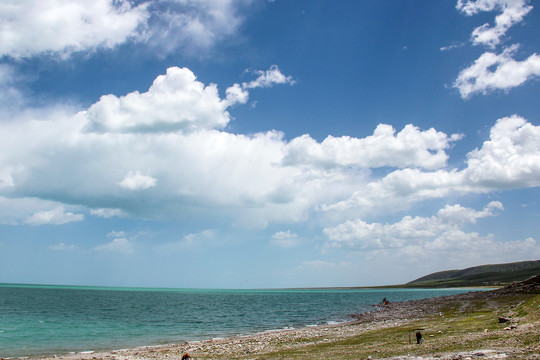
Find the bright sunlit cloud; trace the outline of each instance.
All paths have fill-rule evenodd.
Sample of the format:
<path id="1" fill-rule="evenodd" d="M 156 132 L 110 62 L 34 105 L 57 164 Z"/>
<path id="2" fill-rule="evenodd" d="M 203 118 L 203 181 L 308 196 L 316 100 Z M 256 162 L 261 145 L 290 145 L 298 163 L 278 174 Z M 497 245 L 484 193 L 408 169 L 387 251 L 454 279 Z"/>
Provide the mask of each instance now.
<path id="1" fill-rule="evenodd" d="M 528 5 L 529 0 L 458 0 L 456 7 L 458 10 L 469 16 L 484 12 L 500 11 L 501 13 L 495 17 L 495 25 L 485 24 L 474 29 L 471 38 L 474 45 L 485 45 L 492 48 L 499 44 L 501 39 L 506 33 L 510 27 L 522 21 L 525 16 L 531 11 L 533 7 Z"/>
<path id="2" fill-rule="evenodd" d="M 531 55 L 523 61 L 515 61 L 514 56 L 518 49 L 518 46 L 511 46 L 499 54 L 488 52 L 483 54 L 469 67 L 460 72 L 454 84 L 461 94 L 462 98 L 467 98 L 476 93 L 486 94 L 491 91 L 500 90 L 507 91 L 512 88 L 519 86 L 529 80 L 540 76 L 540 56 L 536 54 Z"/>

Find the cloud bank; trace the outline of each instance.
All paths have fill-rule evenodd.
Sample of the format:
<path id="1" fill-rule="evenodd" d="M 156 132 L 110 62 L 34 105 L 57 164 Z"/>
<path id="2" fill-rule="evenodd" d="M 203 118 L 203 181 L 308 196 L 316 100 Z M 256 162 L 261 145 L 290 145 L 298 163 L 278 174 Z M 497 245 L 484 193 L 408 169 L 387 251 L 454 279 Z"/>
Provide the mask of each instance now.
<path id="1" fill-rule="evenodd" d="M 0 57 L 7 56 L 17 59 L 21 59 L 44 54 L 65 58 L 75 52 L 90 52 L 100 48 L 109 49 L 130 42 L 145 43 L 148 47 L 158 49 L 158 54 L 166 54 L 178 49 L 183 49 L 188 53 L 197 51 L 199 54 L 212 48 L 220 41 L 235 34 L 243 21 L 239 10 L 250 4 L 250 0 L 227 0 L 221 1 L 203 0 L 147 0 L 135 2 L 127 0 L 57 0 L 53 2 L 36 0 L 5 0 L 0 5 Z"/>
<path id="2" fill-rule="evenodd" d="M 382 123 L 367 138 L 329 137 L 319 143 L 307 134 L 287 141 L 280 132 L 270 131 L 249 136 L 227 132 L 226 128 L 231 119 L 227 109 L 249 95 L 247 89 L 236 84 L 229 88 L 244 96 L 233 97 L 230 91 L 220 98 L 217 85 L 200 83 L 188 68 L 170 68 L 156 79 L 146 93 L 133 92 L 124 96 L 106 95 L 86 110 L 73 114 L 67 110 L 40 113 L 40 117 L 0 123 L 0 194 L 11 207 L 16 201 L 26 204 L 20 216 L 4 215 L 3 222 L 54 223 L 83 220 L 72 211 L 103 217 L 124 216 L 171 219 L 187 218 L 192 211 L 225 218 L 238 225 L 264 227 L 271 223 L 296 223 L 306 221 L 312 214 L 328 211 L 336 213 L 351 210 L 361 213 L 400 210 L 420 201 L 447 196 L 540 186 L 540 128 L 517 115 L 499 119 L 491 129 L 490 139 L 469 153 L 464 169 L 448 168 L 446 151 L 463 136 L 459 134 L 448 135 L 434 129 L 422 130 L 410 124 L 399 131 Z M 65 213 L 60 206 L 78 207 Z M 384 173 L 371 171 L 384 168 Z"/>

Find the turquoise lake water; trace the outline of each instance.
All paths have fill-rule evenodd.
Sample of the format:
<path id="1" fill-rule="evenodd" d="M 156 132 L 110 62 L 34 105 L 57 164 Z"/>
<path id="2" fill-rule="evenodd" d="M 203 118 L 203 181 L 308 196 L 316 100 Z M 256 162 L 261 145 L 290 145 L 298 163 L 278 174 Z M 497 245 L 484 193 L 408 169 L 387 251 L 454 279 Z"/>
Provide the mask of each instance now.
<path id="1" fill-rule="evenodd" d="M 448 295 L 470 291 L 466 289 L 439 289 L 435 290 L 417 289 L 316 289 L 294 290 L 221 290 L 167 289 L 126 289 L 46 286 L 0 285 L 0 357 L 12 357 L 98 350 L 112 350 L 147 345 L 154 345 L 248 334 L 278 329 L 303 327 L 351 320 L 351 315 L 372 310 L 384 297 L 393 302 Z"/>

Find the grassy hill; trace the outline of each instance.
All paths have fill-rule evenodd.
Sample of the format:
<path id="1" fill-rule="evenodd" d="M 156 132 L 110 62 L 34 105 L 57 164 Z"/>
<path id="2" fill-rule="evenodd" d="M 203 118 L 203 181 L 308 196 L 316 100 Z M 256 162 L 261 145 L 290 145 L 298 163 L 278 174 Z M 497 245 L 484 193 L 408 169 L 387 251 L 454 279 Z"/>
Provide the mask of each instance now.
<path id="1" fill-rule="evenodd" d="M 456 287 L 479 286 L 497 286 L 511 283 L 517 281 L 523 281 L 533 276 L 540 274 L 540 260 L 535 261 L 528 261 L 502 264 L 486 265 L 473 267 L 461 270 L 453 270 L 437 272 L 420 278 L 405 284 L 404 287 Z"/>

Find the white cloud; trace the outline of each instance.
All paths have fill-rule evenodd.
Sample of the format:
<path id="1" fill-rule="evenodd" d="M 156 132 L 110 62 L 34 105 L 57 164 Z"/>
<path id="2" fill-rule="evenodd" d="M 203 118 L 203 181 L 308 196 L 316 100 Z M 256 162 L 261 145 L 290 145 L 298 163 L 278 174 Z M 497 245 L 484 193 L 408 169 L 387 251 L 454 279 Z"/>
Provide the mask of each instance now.
<path id="1" fill-rule="evenodd" d="M 231 105 L 238 104 L 236 103 L 244 104 L 246 103 L 249 97 L 249 93 L 238 84 L 234 84 L 234 85 L 226 89 L 226 99 L 228 104 Z"/>
<path id="2" fill-rule="evenodd" d="M 452 143 L 462 138 L 462 135 L 456 134 L 449 136 L 434 129 L 423 131 L 412 125 L 408 125 L 396 135 L 395 130 L 391 125 L 379 124 L 372 135 L 362 139 L 345 136 L 338 138 L 329 135 L 321 144 L 307 135 L 295 138 L 287 146 L 287 151 L 283 164 L 288 165 L 306 164 L 326 167 L 330 166 L 356 166 L 370 168 L 389 166 L 402 168 L 412 166 L 417 166 L 429 169 L 445 167 L 448 157 L 444 150 L 449 148 Z"/>
<path id="3" fill-rule="evenodd" d="M 134 92 L 122 97 L 111 95 L 102 96 L 100 101 L 91 106 L 88 111 L 81 113 L 88 121 L 87 130 L 91 132 L 149 132 L 194 131 L 202 129 L 224 128 L 230 120 L 230 115 L 225 109 L 230 105 L 229 101 L 220 100 L 216 84 L 211 84 L 207 86 L 196 80 L 195 76 L 189 69 L 174 67 L 167 69 L 166 74 L 157 77 L 148 91 L 144 93 Z M 241 99 L 241 95 L 231 89 L 230 101 Z"/>
<path id="4" fill-rule="evenodd" d="M 111 242 L 94 247 L 94 251 L 106 252 L 119 253 L 128 254 L 134 252 L 134 248 L 132 243 L 128 239 L 124 238 L 114 238 Z"/>
<path id="5" fill-rule="evenodd" d="M 532 6 L 528 6 L 528 0 L 459 0 L 456 6 L 457 9 L 469 16 L 482 12 L 489 12 L 498 10 L 503 12 L 496 16 L 494 27 L 487 24 L 481 26 L 474 29 L 471 38 L 474 45 L 484 45 L 493 48 L 500 43 L 500 39 L 504 36 L 509 28 L 522 21 L 525 16 L 532 10 Z"/>
<path id="6" fill-rule="evenodd" d="M 266 88 L 271 87 L 277 84 L 285 84 L 294 85 L 295 82 L 291 76 L 287 76 L 282 73 L 279 69 L 277 65 L 271 65 L 270 70 L 262 71 L 252 71 L 259 75 L 256 79 L 247 83 L 242 84 L 243 88 L 248 88 L 246 89 L 255 88 Z"/>
<path id="7" fill-rule="evenodd" d="M 111 48 L 132 41 L 151 47 L 155 55 L 162 56 L 181 48 L 184 53 L 195 53 L 203 55 L 221 41 L 235 35 L 243 22 L 242 10 L 248 7 L 252 0 L 144 0 L 135 5 L 130 0 L 59 0 L 51 1 L 29 0 L 7 0 L 0 3 L 0 57 L 24 58 L 44 54 L 59 55 L 64 58 L 74 52 L 84 51 L 86 52 L 101 48 Z"/>
<path id="8" fill-rule="evenodd" d="M 284 248 L 293 248 L 299 246 L 302 242 L 301 238 L 296 233 L 292 233 L 288 230 L 286 231 L 280 231 L 274 234 L 272 237 L 271 243 L 276 246 Z"/>
<path id="9" fill-rule="evenodd" d="M 437 243 L 451 233 L 461 229 L 466 223 L 475 223 L 477 219 L 493 215 L 493 211 L 502 209 L 502 204 L 498 202 L 491 202 L 481 211 L 477 211 L 457 205 L 448 205 L 431 218 L 405 216 L 401 221 L 393 224 L 367 223 L 361 219 L 349 220 L 344 223 L 334 227 L 329 227 L 322 230 L 328 239 L 326 247 L 361 249 L 377 249 L 398 248 L 414 244 L 424 246 L 429 242 Z"/>
<path id="10" fill-rule="evenodd" d="M 428 271 L 462 268 L 488 263 L 499 263 L 537 259 L 540 255 L 540 247 L 534 239 L 500 241 L 490 234 L 484 235 L 473 232 L 465 232 L 464 227 L 488 216 L 495 216 L 497 211 L 503 208 L 501 202 L 492 202 L 480 211 L 458 205 L 447 206 L 431 217 L 414 217 L 406 216 L 394 224 L 368 223 L 360 219 L 347 221 L 337 226 L 324 228 L 324 232 L 328 239 L 325 245 L 326 252 L 339 249 L 354 250 L 357 257 L 362 256 L 362 266 L 372 273 L 379 273 L 394 282 L 414 280 L 412 279 L 400 279 L 396 273 L 388 274 L 388 267 L 396 271 L 401 268 L 407 273 L 424 274 Z"/>
<path id="11" fill-rule="evenodd" d="M 26 224 L 34 226 L 41 225 L 46 225 L 50 224 L 55 225 L 59 225 L 68 223 L 72 222 L 76 222 L 84 220 L 84 215 L 80 214 L 75 214 L 71 212 L 65 212 L 63 206 L 59 206 L 50 210 L 40 211 L 35 213 L 25 221 Z"/>
<path id="12" fill-rule="evenodd" d="M 45 211 L 61 206 L 60 203 L 28 197 L 15 198 L 7 197 L 0 195 L 0 224 L 9 225 L 18 225 L 24 222 L 34 214 L 41 211 Z"/>
<path id="13" fill-rule="evenodd" d="M 146 175 L 142 175 L 139 171 L 133 172 L 130 171 L 119 183 L 120 187 L 130 190 L 143 190 L 151 188 L 156 186 L 157 180 L 153 177 Z"/>
<path id="14" fill-rule="evenodd" d="M 536 77 L 540 76 L 540 56 L 536 54 L 531 55 L 526 59 L 522 61 L 516 61 L 513 57 L 519 46 L 511 46 L 498 55 L 494 53 L 488 52 L 483 54 L 469 67 L 460 72 L 453 86 L 459 90 L 462 98 L 467 98 L 476 93 L 480 93 L 484 94 L 494 90 L 507 90 L 521 85 L 527 81 Z"/>
<path id="15" fill-rule="evenodd" d="M 414 203 L 433 198 L 440 198 L 452 194 L 486 193 L 495 190 L 526 188 L 540 186 L 540 126 L 535 126 L 518 116 L 512 116 L 498 120 L 491 130 L 490 139 L 484 142 L 482 148 L 471 151 L 468 155 L 467 165 L 463 170 L 451 169 L 443 169 L 427 172 L 414 167 L 396 170 L 381 178 L 362 183 L 349 197 L 335 203 L 319 205 L 322 211 L 342 211 L 350 209 L 357 209 L 362 213 L 405 209 Z"/>
<path id="16" fill-rule="evenodd" d="M 92 1 L 70 0 L 43 1 L 39 0 L 7 0 L 0 3 L 0 22 L 2 26 L 0 30 L 0 56 L 26 57 L 48 52 L 59 53 L 69 53 L 74 51 L 89 50 L 99 47 L 113 47 L 124 42 L 131 37 L 136 36 L 138 27 L 146 21 L 148 15 L 145 4 L 132 7 L 128 1 L 96 0 Z"/>
<path id="17" fill-rule="evenodd" d="M 87 120 L 86 131 L 101 133 L 112 132 L 162 132 L 166 133 L 178 131 L 189 132 L 212 129 L 222 129 L 230 122 L 230 115 L 226 110 L 229 106 L 247 103 L 249 92 L 236 84 L 226 89 L 226 98 L 221 100 L 216 84 L 205 85 L 197 80 L 195 75 L 187 68 L 170 67 L 165 74 L 157 77 L 147 92 L 143 93 L 136 91 L 120 97 L 113 95 L 102 96 L 100 100 L 79 115 Z"/>
<path id="18" fill-rule="evenodd" d="M 540 245 L 532 238 L 521 240 L 500 241 L 490 234 L 484 236 L 474 232 L 469 233 L 458 230 L 447 232 L 432 241 L 428 241 L 424 245 L 414 244 L 406 245 L 400 248 L 382 249 L 375 250 L 365 253 L 365 260 L 362 265 L 373 273 L 379 273 L 384 274 L 384 281 L 395 283 L 410 281 L 427 273 L 451 269 L 460 269 L 490 263 L 504 263 L 529 260 L 537 260 L 540 256 Z M 411 276 L 406 278 L 399 278 L 404 275 Z"/>
<path id="19" fill-rule="evenodd" d="M 490 131 L 490 139 L 484 142 L 482 147 L 473 151 L 468 154 L 467 167 L 464 173 L 466 177 L 465 182 L 477 187 L 488 190 L 524 188 L 540 186 L 540 126 L 534 126 L 521 117 L 513 116 L 499 119 Z"/>
<path id="20" fill-rule="evenodd" d="M 204 91 L 209 87 L 197 81 L 189 70 L 176 68 L 159 78 L 147 93 L 133 93 L 133 101 L 127 106 L 125 98 L 115 98 L 113 106 L 101 100 L 88 110 L 77 113 L 58 109 L 27 114 L 22 118 L 0 123 L 0 196 L 11 200 L 0 201 L 0 218 L 3 223 L 20 223 L 34 214 L 47 211 L 65 203 L 87 208 L 92 216 L 107 217 L 113 216 L 172 219 L 200 216 L 223 219 L 239 226 L 264 227 L 271 223 L 296 223 L 308 220 L 315 211 L 335 210 L 333 214 L 354 211 L 358 216 L 367 212 L 398 211 L 426 199 L 540 185 L 538 127 L 517 116 L 500 119 L 493 128 L 490 140 L 469 155 L 465 169 L 447 169 L 447 151 L 462 135 L 447 135 L 434 129 L 422 130 L 410 125 L 397 133 L 388 125 L 379 125 L 373 134 L 364 138 L 330 137 L 319 143 L 307 135 L 288 141 L 280 133 L 273 131 L 246 136 L 214 128 L 225 126 L 228 120 L 224 112 L 232 102 L 216 94 L 205 98 Z M 185 131 L 162 125 L 182 122 L 175 112 L 161 109 L 183 99 L 187 107 L 214 108 L 218 103 L 223 121 L 210 120 L 206 112 L 190 109 L 195 130 Z M 13 199 L 30 199 L 22 211 L 11 212 Z M 381 171 L 371 172 L 373 167 L 395 167 Z M 124 119 L 120 122 L 109 114 L 117 114 Z M 138 109 L 149 116 L 141 119 Z"/>

